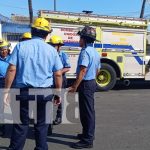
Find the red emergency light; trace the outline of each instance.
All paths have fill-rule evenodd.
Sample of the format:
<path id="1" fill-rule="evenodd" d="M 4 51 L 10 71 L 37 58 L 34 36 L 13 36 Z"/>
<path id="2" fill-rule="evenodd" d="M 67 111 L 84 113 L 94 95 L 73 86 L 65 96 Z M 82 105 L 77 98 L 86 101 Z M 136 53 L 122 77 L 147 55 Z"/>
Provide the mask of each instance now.
<path id="1" fill-rule="evenodd" d="M 102 57 L 107 57 L 107 53 L 102 53 Z"/>

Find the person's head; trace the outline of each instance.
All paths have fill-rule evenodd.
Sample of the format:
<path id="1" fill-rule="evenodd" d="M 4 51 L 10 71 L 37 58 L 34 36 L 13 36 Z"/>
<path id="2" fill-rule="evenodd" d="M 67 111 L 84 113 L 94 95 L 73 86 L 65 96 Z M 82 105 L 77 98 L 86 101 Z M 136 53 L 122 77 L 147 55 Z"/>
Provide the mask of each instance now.
<path id="1" fill-rule="evenodd" d="M 40 17 L 36 19 L 35 20 L 31 28 L 31 32 L 32 36 L 36 36 L 41 38 L 46 39 L 46 38 L 48 35 L 48 34 L 52 32 L 52 30 L 49 22 L 47 22 L 49 21 L 43 18 Z"/>
<path id="2" fill-rule="evenodd" d="M 4 40 L 0 40 L 0 57 L 3 58 L 7 57 L 10 53 L 10 48 L 9 50 L 10 46 L 10 42 L 9 44 L 8 42 Z"/>
<path id="3" fill-rule="evenodd" d="M 61 46 L 65 45 L 64 44 L 64 43 L 61 37 L 56 35 L 53 35 L 50 39 L 50 40 L 51 41 L 47 42 L 57 49 L 57 51 L 59 51 Z"/>
<path id="4" fill-rule="evenodd" d="M 95 29 L 89 26 L 85 26 L 82 30 L 77 33 L 80 37 L 80 42 L 79 40 L 80 47 L 86 47 L 87 44 L 93 44 L 96 39 L 96 33 Z"/>
<path id="5" fill-rule="evenodd" d="M 20 39 L 20 41 L 30 40 L 32 37 L 31 33 L 30 32 L 27 32 L 23 33 L 23 34 Z"/>

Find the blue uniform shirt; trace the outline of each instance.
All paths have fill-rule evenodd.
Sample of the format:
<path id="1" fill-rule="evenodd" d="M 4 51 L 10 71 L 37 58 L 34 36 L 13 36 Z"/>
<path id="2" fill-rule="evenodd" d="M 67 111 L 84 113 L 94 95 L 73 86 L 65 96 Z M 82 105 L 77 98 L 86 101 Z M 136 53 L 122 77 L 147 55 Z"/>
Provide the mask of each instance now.
<path id="1" fill-rule="evenodd" d="M 59 54 L 59 56 L 63 65 L 63 68 L 70 68 L 71 67 L 70 64 L 68 55 L 64 52 L 60 51 Z"/>
<path id="2" fill-rule="evenodd" d="M 100 55 L 95 48 L 94 48 L 90 46 L 85 47 L 87 48 L 82 48 L 82 49 L 79 55 L 78 61 L 77 68 L 76 72 L 78 76 L 80 70 L 80 66 L 85 66 L 87 69 L 87 71 L 83 79 L 84 80 L 90 80 L 95 79 L 98 68 L 99 70 L 101 66 L 100 61 Z"/>
<path id="3" fill-rule="evenodd" d="M 25 41 L 18 43 L 14 49 L 9 61 L 9 63 L 14 65 L 17 67 L 16 78 L 16 87 L 31 87 L 29 86 L 38 87 L 49 87 L 53 85 L 53 72 L 60 70 L 63 68 L 61 61 L 57 52 L 55 48 L 44 42 L 44 40 L 38 37 L 33 37 L 33 39 L 26 41 Z"/>
<path id="4" fill-rule="evenodd" d="M 7 62 L 10 56 L 9 54 L 7 57 L 3 59 L 3 58 L 0 57 L 0 78 L 5 78 L 8 66 L 9 66 L 9 63 Z"/>

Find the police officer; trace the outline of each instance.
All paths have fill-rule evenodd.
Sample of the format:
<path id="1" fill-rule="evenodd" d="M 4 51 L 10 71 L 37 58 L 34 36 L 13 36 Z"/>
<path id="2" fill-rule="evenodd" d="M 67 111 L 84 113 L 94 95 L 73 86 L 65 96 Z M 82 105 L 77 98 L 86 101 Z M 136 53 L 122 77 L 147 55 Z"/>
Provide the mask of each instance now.
<path id="1" fill-rule="evenodd" d="M 5 82 L 5 78 L 7 69 L 9 65 L 10 64 L 6 61 L 9 59 L 10 55 L 10 51 L 9 47 L 10 49 L 10 45 L 7 41 L 3 40 L 0 40 L 0 89 L 4 88 Z M 4 120 L 3 115 L 3 104 L 1 96 L 0 97 L 0 123 L 2 120 L 2 122 L 4 121 L 3 118 Z M 0 124 L 0 136 L 3 136 L 5 131 L 4 129 L 4 125 Z"/>
<path id="2" fill-rule="evenodd" d="M 61 70 L 63 67 L 61 61 L 57 52 L 54 48 L 45 42 L 47 35 L 51 32 L 51 28 L 49 23 L 46 19 L 42 18 L 37 18 L 34 22 L 31 29 L 32 36 L 33 36 L 31 40 L 29 40 L 18 43 L 14 49 L 12 54 L 9 60 L 9 66 L 6 77 L 6 81 L 5 88 L 9 90 L 16 74 L 16 88 L 20 88 L 20 94 L 27 97 L 29 88 L 45 88 L 53 86 L 53 75 L 55 78 L 56 88 L 60 89 L 62 85 L 62 75 Z M 21 124 L 14 124 L 11 139 L 10 145 L 8 150 L 22 150 L 24 146 L 26 138 L 29 125 L 29 118 L 28 114 L 29 112 L 28 107 L 29 101 L 26 99 L 20 99 L 20 114 Z M 34 124 L 35 134 L 36 145 L 35 150 L 48 150 L 47 139 L 48 124 L 45 123 L 46 101 L 42 99 L 37 101 L 37 122 L 38 123 Z M 7 98 L 8 94 L 6 90 L 4 97 L 4 104 L 9 106 L 8 96 Z M 55 102 L 59 104 L 61 99 L 57 98 L 59 99 L 55 99 Z"/>
<path id="3" fill-rule="evenodd" d="M 20 39 L 19 41 L 21 42 L 22 41 L 29 40 L 33 37 L 32 36 L 30 32 L 27 32 L 23 33 L 23 34 Z"/>
<path id="4" fill-rule="evenodd" d="M 89 26 L 85 26 L 82 30 L 78 32 L 80 39 L 79 43 L 82 48 L 80 53 L 79 55 L 77 67 L 77 78 L 73 85 L 69 88 L 69 92 L 75 92 L 78 87 L 79 93 L 79 102 L 80 118 L 82 126 L 82 134 L 77 135 L 77 138 L 81 139 L 80 140 L 80 141 L 72 145 L 72 148 L 80 149 L 83 148 L 91 148 L 93 147 L 93 143 L 95 130 L 95 118 L 94 99 L 94 93 L 96 89 L 96 83 L 95 79 L 98 72 L 100 68 L 100 54 L 94 49 L 93 44 L 96 39 L 96 33 L 95 29 Z"/>
<path id="5" fill-rule="evenodd" d="M 60 58 L 63 65 L 62 74 L 63 79 L 62 88 L 66 88 L 67 86 L 67 81 L 65 73 L 69 71 L 71 66 L 70 65 L 68 55 L 64 52 L 60 50 L 61 46 L 65 45 L 64 44 L 63 41 L 61 37 L 56 35 L 53 35 L 50 39 L 50 41 L 48 43 L 55 47 L 58 53 Z M 62 121 L 62 103 L 59 105 L 58 106 L 56 118 L 53 122 L 54 125 L 57 125 L 61 123 Z"/>

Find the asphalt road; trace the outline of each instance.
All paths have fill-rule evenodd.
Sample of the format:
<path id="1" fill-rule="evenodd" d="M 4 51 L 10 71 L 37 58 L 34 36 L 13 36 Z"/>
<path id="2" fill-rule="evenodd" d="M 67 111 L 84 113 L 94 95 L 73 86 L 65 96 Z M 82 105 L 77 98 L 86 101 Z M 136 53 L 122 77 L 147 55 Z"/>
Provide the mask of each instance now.
<path id="1" fill-rule="evenodd" d="M 150 150 L 150 89 L 150 83 L 138 82 L 133 82 L 129 87 L 125 87 L 122 85 L 117 85 L 113 90 L 106 92 L 96 92 L 95 97 L 96 121 L 96 132 L 93 150 Z M 72 150 L 69 146 L 71 144 L 78 141 L 74 136 L 81 131 L 81 127 L 79 121 L 80 120 L 75 120 L 75 124 L 65 124 L 59 125 L 54 127 L 52 136 L 48 136 L 48 144 L 50 150 Z M 33 132 L 33 128 L 31 126 L 29 133 L 24 149 L 25 150 L 33 150 L 35 145 L 34 140 Z M 6 149 L 9 144 L 9 139 L 11 130 L 11 126 L 7 126 L 7 132 L 4 138 L 0 138 L 0 149 Z M 67 116 L 71 119 L 73 116 L 71 113 L 71 107 Z"/>

